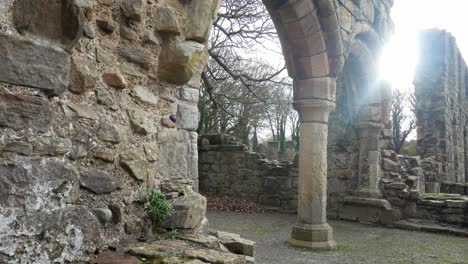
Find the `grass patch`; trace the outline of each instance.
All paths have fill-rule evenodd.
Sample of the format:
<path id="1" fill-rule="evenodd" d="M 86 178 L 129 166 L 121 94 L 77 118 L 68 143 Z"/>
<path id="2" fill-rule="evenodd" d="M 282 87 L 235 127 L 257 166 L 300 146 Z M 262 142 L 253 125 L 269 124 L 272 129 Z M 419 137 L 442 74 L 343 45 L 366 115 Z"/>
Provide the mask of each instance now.
<path id="1" fill-rule="evenodd" d="M 351 246 L 342 244 L 338 244 L 340 245 L 337 245 L 337 247 L 336 251 L 341 252 L 352 252 L 353 250 L 353 248 Z"/>

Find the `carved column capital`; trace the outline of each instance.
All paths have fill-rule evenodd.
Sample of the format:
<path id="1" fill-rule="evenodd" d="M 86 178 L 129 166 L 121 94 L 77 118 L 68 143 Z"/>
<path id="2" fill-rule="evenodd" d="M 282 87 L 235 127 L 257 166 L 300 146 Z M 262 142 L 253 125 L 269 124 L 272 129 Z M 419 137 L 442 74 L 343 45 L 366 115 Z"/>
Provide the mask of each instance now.
<path id="1" fill-rule="evenodd" d="M 330 101 L 318 99 L 307 99 L 305 100 L 298 100 L 293 103 L 294 108 L 300 113 L 302 123 L 323 123 L 327 125 L 330 112 L 335 108 L 335 103 Z"/>

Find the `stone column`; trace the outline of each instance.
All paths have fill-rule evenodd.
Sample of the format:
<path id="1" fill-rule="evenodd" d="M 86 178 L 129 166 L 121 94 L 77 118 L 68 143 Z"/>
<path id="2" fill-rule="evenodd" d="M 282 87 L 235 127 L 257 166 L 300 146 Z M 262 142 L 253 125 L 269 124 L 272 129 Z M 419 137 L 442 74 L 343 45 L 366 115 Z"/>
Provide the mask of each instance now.
<path id="1" fill-rule="evenodd" d="M 379 123 L 364 122 L 359 124 L 359 136 L 360 140 L 359 155 L 359 172 L 357 196 L 369 198 L 381 198 L 382 196 L 379 186 L 379 182 L 381 177 L 380 172 L 380 156 L 379 139 L 380 133 L 383 129 L 383 125 Z"/>
<path id="2" fill-rule="evenodd" d="M 327 223 L 326 213 L 327 193 L 327 152 L 328 120 L 329 114 L 334 108 L 335 84 L 334 79 L 328 78 L 321 78 L 312 80 L 295 82 L 295 107 L 299 112 L 301 117 L 300 136 L 299 173 L 298 208 L 298 217 L 295 225 L 292 229 L 291 236 L 289 243 L 296 246 L 305 247 L 314 249 L 331 250 L 336 248 L 336 244 L 333 238 L 332 228 Z"/>

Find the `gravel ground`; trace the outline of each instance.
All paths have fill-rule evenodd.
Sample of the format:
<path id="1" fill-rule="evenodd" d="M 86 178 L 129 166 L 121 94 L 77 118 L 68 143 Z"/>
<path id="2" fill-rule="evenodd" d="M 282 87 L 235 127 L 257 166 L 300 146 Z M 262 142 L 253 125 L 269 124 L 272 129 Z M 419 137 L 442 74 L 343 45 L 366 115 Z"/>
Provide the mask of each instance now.
<path id="1" fill-rule="evenodd" d="M 334 229 L 335 238 L 338 244 L 338 249 L 334 252 L 316 252 L 292 247 L 285 243 L 289 235 L 290 227 L 295 223 L 295 215 L 272 213 L 246 213 L 209 211 L 207 215 L 209 220 L 209 228 L 237 233 L 248 239 L 256 241 L 256 263 L 263 264 L 359 264 L 448 264 L 468 264 L 468 239 L 459 237 L 378 227 L 343 221 L 330 221 L 329 223 Z"/>

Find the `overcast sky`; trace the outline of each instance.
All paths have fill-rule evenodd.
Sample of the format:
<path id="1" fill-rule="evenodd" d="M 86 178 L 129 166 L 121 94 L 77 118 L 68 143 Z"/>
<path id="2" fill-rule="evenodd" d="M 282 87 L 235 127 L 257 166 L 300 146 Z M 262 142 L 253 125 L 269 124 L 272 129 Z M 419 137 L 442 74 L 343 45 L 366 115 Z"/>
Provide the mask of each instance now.
<path id="1" fill-rule="evenodd" d="M 456 38 L 464 58 L 468 58 L 468 15 L 466 11 L 468 10 L 468 0 L 396 0 L 391 14 L 395 25 L 395 32 L 390 41 L 385 49 L 381 62 L 381 70 L 382 78 L 389 80 L 395 89 L 406 89 L 412 85 L 414 72 L 414 68 L 418 58 L 417 38 L 419 29 L 436 28 L 445 29 L 453 34 Z"/>

